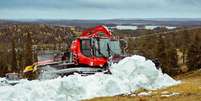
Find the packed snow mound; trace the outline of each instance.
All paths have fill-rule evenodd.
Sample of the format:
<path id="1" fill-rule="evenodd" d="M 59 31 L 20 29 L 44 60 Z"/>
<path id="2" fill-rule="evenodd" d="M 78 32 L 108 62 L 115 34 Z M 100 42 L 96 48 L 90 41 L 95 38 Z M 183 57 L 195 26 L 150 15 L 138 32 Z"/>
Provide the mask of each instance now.
<path id="1" fill-rule="evenodd" d="M 35 80 L 28 82 L 22 82 L 14 86 L 0 86 L 0 101 L 78 101 L 80 100 L 103 96 L 112 96 L 122 94 L 127 94 L 131 93 L 140 88 L 144 88 L 149 90 L 156 89 L 169 86 L 178 84 L 180 82 L 173 79 L 169 76 L 167 74 L 163 74 L 160 70 L 157 70 L 153 62 L 148 60 L 141 56 L 135 55 L 130 57 L 125 58 L 117 64 L 112 64 L 111 69 L 112 75 L 99 73 L 95 74 L 96 75 L 82 76 L 77 74 L 66 77 L 49 80 L 42 80 L 44 81 Z"/>
<path id="2" fill-rule="evenodd" d="M 5 78 L 0 78 L 0 86 L 6 86 L 7 85 L 6 80 Z"/>

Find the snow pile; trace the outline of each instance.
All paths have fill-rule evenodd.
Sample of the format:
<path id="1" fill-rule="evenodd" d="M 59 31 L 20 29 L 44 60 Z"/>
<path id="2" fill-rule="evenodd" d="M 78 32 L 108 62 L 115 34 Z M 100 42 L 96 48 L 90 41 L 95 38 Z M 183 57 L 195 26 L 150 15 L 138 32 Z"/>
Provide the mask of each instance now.
<path id="1" fill-rule="evenodd" d="M 0 78 L 0 87 L 3 86 L 10 86 L 15 85 L 19 83 L 21 83 L 30 82 L 26 79 L 14 80 L 9 80 L 5 78 Z"/>
<path id="2" fill-rule="evenodd" d="M 0 86 L 0 101 L 76 101 L 84 99 L 87 99 L 95 97 L 106 96 L 112 96 L 120 94 L 128 94 L 140 88 L 151 89 L 156 89 L 173 85 L 180 83 L 176 81 L 166 74 L 164 74 L 159 70 L 157 70 L 153 62 L 148 60 L 141 56 L 133 55 L 135 56 L 125 58 L 117 64 L 113 64 L 111 68 L 112 75 L 98 73 L 94 75 L 87 76 L 73 75 L 67 77 L 41 81 L 37 80 L 26 82 L 21 83 L 14 86 Z"/>
<path id="3" fill-rule="evenodd" d="M 5 78 L 0 78 L 0 86 L 6 86 L 7 85 L 6 80 Z"/>

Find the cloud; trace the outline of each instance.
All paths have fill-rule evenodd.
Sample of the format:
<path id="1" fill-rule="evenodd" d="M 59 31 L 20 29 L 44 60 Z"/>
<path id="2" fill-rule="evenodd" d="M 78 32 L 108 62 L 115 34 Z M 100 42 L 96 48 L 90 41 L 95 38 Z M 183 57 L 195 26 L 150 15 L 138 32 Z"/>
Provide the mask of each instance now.
<path id="1" fill-rule="evenodd" d="M 82 17 L 89 18 L 102 18 L 106 17 L 113 18 L 120 18 L 125 17 L 129 18 L 140 17 L 191 17 L 201 17 L 201 14 L 199 14 L 201 11 L 201 0 L 1 0 L 0 3 L 0 14 L 1 12 L 0 18 L 5 18 L 7 17 L 12 18 L 13 14 L 15 18 L 31 18 L 29 17 L 36 18 L 74 18 L 84 18 Z M 22 16 L 18 14 L 23 14 L 23 16 Z M 31 15 L 35 15 L 34 17 Z M 15 13 L 18 12 L 20 13 Z M 63 17 L 58 17 L 61 16 Z"/>
<path id="2" fill-rule="evenodd" d="M 178 7 L 187 6 L 201 6 L 201 1 L 199 0 L 1 0 L 0 3 L 0 7 L 3 8 L 33 8 L 37 9 L 46 8 L 50 9 L 53 8 L 67 9 L 86 8 L 98 8 L 102 9 L 107 8 L 113 9 L 120 8 L 124 9 L 129 8 L 142 8 L 155 7 L 170 6 L 168 7 L 175 6 L 180 6 Z"/>

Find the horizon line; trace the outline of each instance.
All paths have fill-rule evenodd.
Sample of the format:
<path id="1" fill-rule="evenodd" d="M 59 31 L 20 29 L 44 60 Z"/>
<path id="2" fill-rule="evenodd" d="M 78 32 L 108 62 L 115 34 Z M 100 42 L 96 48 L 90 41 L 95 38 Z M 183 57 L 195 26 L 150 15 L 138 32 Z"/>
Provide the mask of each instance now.
<path id="1" fill-rule="evenodd" d="M 164 19 L 164 20 L 167 19 L 165 20 L 172 19 L 182 19 L 180 20 L 184 19 L 188 19 L 197 20 L 195 19 L 199 20 L 197 19 L 201 20 L 201 17 L 183 17 L 185 18 L 179 17 L 155 17 L 155 18 L 153 17 L 151 18 L 98 18 L 94 19 L 96 18 L 92 19 L 94 18 L 90 19 L 89 18 L 85 19 L 81 19 L 77 18 L 73 19 L 74 18 L 68 18 L 64 19 L 64 18 L 59 19 L 57 18 L 12 18 L 14 19 L 8 18 L 0 18 L 0 20 L 4 20 L 17 21 L 32 21 L 47 20 L 56 20 L 54 21 L 59 20 L 155 20 L 159 19 L 157 20 Z"/>

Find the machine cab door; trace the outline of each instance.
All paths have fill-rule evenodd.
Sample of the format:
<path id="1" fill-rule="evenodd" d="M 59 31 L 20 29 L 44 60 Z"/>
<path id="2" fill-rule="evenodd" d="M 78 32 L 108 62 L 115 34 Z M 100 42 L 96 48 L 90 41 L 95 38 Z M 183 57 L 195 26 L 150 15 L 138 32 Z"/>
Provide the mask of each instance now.
<path id="1" fill-rule="evenodd" d="M 92 49 L 92 43 L 91 39 L 81 39 L 81 51 L 84 56 L 88 57 L 92 57 L 93 56 Z"/>

